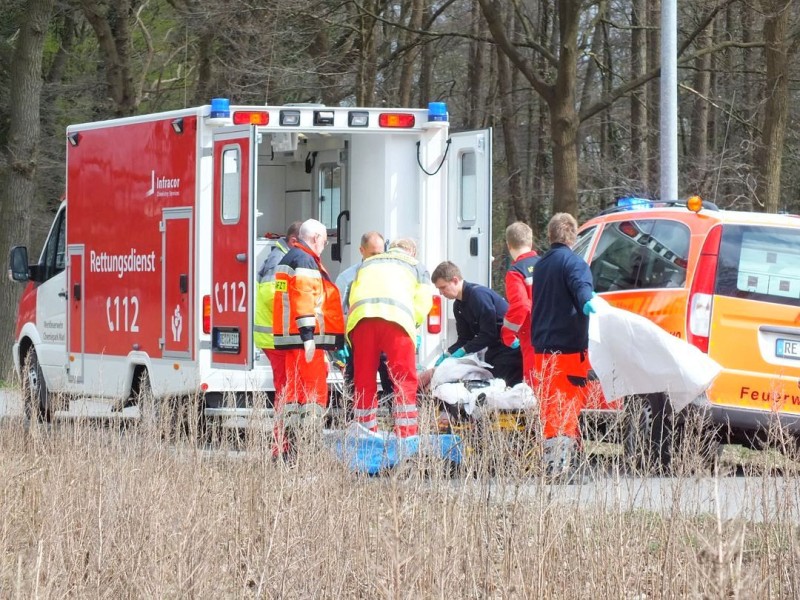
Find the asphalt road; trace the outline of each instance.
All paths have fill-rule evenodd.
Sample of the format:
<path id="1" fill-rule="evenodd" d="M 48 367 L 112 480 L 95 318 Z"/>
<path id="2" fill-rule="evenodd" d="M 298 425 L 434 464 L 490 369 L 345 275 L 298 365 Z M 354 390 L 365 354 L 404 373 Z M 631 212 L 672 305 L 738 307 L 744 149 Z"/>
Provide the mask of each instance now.
<path id="1" fill-rule="evenodd" d="M 706 515 L 724 520 L 768 521 L 778 518 L 800 524 L 800 478 L 769 475 L 746 476 L 735 469 L 720 477 L 633 477 L 600 467 L 590 470 L 580 483 L 549 485 L 543 485 L 533 478 L 530 484 L 512 485 L 499 479 L 490 483 L 488 489 L 496 501 L 502 501 L 507 494 L 510 500 L 522 494 L 536 495 L 549 494 L 555 503 L 580 506 L 583 510 L 614 511 L 644 510 L 665 515 Z M 57 413 L 57 418 L 102 418 L 110 415 L 108 406 L 100 402 L 80 401 L 71 403 L 70 411 Z M 4 418 L 22 418 L 22 407 L 18 394 L 12 391 L 0 389 L 0 429 Z M 218 457 L 221 453 L 233 460 L 245 458 L 245 453 L 208 449 L 208 455 Z M 136 418 L 139 410 L 133 407 L 126 410 L 125 417 Z M 452 485 L 459 486 L 459 480 L 454 480 Z"/>

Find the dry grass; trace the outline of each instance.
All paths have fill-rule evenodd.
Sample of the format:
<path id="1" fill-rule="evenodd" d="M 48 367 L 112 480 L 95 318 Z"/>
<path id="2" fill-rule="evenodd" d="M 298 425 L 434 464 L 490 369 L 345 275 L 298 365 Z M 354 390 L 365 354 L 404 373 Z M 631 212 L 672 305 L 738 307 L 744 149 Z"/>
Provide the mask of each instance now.
<path id="1" fill-rule="evenodd" d="M 789 477 L 779 487 L 768 474 L 743 481 L 749 501 L 764 508 L 764 522 L 727 517 L 686 501 L 697 474 L 658 479 L 673 499 L 657 511 L 644 511 L 612 489 L 638 479 L 613 467 L 595 468 L 595 480 L 585 485 L 545 486 L 521 456 L 534 460 L 535 443 L 522 451 L 493 436 L 471 460 L 474 472 L 452 476 L 436 461 L 418 461 L 383 477 L 368 478 L 347 473 L 316 440 L 302 440 L 298 467 L 289 468 L 270 459 L 268 433 L 249 435 L 242 450 L 198 448 L 184 440 L 171 444 L 151 428 L 124 428 L 81 421 L 26 427 L 19 418 L 0 421 L 0 495 L 3 510 L 0 531 L 0 597 L 185 598 L 745 598 L 790 598 L 800 596 L 800 566 L 797 527 L 798 484 Z M 613 490 L 602 497 L 597 490 Z"/>

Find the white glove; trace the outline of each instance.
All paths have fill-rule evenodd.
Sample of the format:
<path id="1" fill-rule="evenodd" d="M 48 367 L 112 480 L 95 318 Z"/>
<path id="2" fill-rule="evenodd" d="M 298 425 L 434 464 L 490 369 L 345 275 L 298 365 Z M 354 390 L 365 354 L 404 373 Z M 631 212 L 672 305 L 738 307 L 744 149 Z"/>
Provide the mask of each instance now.
<path id="1" fill-rule="evenodd" d="M 316 349 L 314 339 L 308 340 L 303 342 L 303 345 L 305 353 L 305 359 L 307 363 L 312 362 Z"/>

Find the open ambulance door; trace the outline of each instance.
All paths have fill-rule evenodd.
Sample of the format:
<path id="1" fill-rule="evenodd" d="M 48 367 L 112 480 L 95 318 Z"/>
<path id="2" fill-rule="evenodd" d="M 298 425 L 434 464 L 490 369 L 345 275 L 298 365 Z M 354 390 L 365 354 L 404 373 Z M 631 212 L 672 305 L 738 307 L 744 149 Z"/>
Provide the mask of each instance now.
<path id="1" fill-rule="evenodd" d="M 228 128 L 213 135 L 213 198 L 211 270 L 211 365 L 218 368 L 251 369 L 253 364 L 253 351 L 252 332 L 253 314 L 254 208 L 256 152 L 255 126 Z"/>
<path id="2" fill-rule="evenodd" d="M 451 134 L 451 145 L 448 155 L 448 196 L 447 221 L 448 227 L 447 258 L 459 266 L 466 281 L 491 287 L 491 212 L 492 180 L 491 129 L 485 129 Z"/>

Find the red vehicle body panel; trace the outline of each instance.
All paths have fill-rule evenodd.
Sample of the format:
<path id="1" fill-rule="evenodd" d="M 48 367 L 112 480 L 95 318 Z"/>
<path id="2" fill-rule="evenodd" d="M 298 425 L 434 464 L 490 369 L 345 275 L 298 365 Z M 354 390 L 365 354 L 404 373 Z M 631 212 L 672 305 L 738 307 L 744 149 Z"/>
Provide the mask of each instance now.
<path id="1" fill-rule="evenodd" d="M 126 356 L 133 350 L 143 351 L 155 359 L 164 356 L 160 339 L 164 328 L 170 329 L 175 304 L 184 301 L 168 294 L 168 305 L 162 298 L 163 264 L 170 258 L 163 253 L 162 221 L 166 209 L 185 208 L 192 212 L 196 201 L 197 127 L 196 117 L 186 117 L 182 134 L 176 133 L 168 119 L 80 131 L 78 145 L 68 147 L 67 197 L 68 201 L 67 242 L 72 252 L 78 244 L 83 246 L 83 260 L 72 256 L 69 279 L 70 308 L 68 319 L 70 361 L 74 353 Z M 193 236 L 184 234 L 181 242 L 189 245 L 187 256 L 194 256 Z M 76 298 L 74 285 L 81 284 L 80 299 Z M 184 316 L 184 328 L 189 329 L 189 313 Z M 82 263 L 83 281 L 75 269 Z M 184 303 L 191 305 L 191 287 Z M 81 340 L 83 327 L 92 331 Z M 120 165 L 129 166 L 120 175 Z M 193 353 L 193 345 L 185 347 Z"/>

